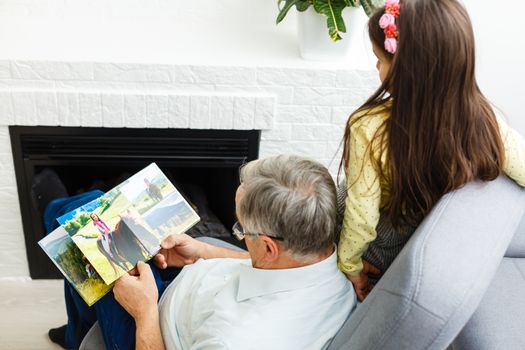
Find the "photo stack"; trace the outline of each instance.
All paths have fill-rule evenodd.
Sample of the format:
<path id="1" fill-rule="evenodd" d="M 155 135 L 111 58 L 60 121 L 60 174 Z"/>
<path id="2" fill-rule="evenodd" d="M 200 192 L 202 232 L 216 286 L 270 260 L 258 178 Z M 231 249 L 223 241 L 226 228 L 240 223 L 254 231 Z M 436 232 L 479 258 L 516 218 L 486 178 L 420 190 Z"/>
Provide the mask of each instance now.
<path id="1" fill-rule="evenodd" d="M 148 261 L 160 250 L 160 243 L 167 235 L 184 233 L 201 219 L 194 210 L 163 173 L 154 162 L 153 163 L 100 197 L 58 218 L 59 227 L 39 242 L 40 245 L 90 307 L 111 289 L 113 282 L 133 268 L 140 261 Z"/>

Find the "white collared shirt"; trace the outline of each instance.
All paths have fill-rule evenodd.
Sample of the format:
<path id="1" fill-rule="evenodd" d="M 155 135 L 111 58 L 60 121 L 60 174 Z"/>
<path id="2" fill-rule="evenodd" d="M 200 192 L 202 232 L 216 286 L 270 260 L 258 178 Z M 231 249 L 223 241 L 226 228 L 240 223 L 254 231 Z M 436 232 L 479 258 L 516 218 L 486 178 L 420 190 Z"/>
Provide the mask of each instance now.
<path id="1" fill-rule="evenodd" d="M 219 259 L 201 260 L 184 268 L 177 278 L 166 290 L 159 303 L 161 329 L 166 349 L 323 349 L 334 336 L 355 306 L 356 300 L 352 285 L 338 269 L 335 251 L 330 257 L 318 263 L 299 268 L 275 270 L 256 269 L 251 266 L 251 260 L 231 259 Z"/>

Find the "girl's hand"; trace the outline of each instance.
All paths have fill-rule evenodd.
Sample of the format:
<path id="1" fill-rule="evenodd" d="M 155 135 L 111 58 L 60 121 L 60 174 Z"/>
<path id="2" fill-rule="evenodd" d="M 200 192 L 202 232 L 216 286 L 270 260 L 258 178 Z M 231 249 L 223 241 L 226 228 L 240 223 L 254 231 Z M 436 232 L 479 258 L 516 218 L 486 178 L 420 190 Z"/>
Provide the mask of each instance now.
<path id="1" fill-rule="evenodd" d="M 379 277 L 381 275 L 381 271 L 376 267 L 365 260 L 363 260 L 363 269 L 359 275 L 357 276 L 346 275 L 347 277 L 352 283 L 354 287 L 358 300 L 362 302 L 371 291 L 373 286 L 368 279 L 368 274 L 375 277 Z"/>
<path id="2" fill-rule="evenodd" d="M 364 260 L 363 261 L 363 269 L 362 271 L 367 275 L 375 278 L 379 278 L 382 274 L 382 272 L 375 266 L 369 263 L 368 261 Z"/>
<path id="3" fill-rule="evenodd" d="M 346 274 L 346 277 L 350 280 L 354 287 L 358 300 L 362 302 L 366 297 L 372 289 L 372 285 L 370 284 L 368 280 L 368 276 L 362 272 L 359 275 L 355 276 L 353 276 Z"/>

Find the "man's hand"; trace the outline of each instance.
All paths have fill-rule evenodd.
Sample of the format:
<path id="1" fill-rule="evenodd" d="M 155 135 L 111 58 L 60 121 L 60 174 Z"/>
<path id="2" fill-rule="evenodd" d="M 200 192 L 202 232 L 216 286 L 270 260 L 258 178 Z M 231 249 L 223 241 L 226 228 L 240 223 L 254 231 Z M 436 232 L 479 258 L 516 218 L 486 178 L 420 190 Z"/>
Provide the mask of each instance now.
<path id="1" fill-rule="evenodd" d="M 157 304 L 158 292 L 154 277 L 152 272 L 150 266 L 139 260 L 136 268 L 133 271 L 139 276 L 126 274 L 116 281 L 113 291 L 116 299 L 135 320 L 136 326 L 136 340 L 135 349 L 140 350 L 152 349 L 159 350 L 164 349 L 163 341 L 160 329 L 159 316 Z"/>
<path id="2" fill-rule="evenodd" d="M 371 291 L 373 286 L 368 279 L 368 275 L 380 277 L 381 272 L 378 268 L 364 260 L 363 261 L 363 269 L 360 274 L 356 276 L 346 275 L 347 277 L 352 283 L 354 287 L 358 300 L 362 302 Z"/>
<path id="3" fill-rule="evenodd" d="M 152 316 L 158 315 L 157 303 L 158 297 L 158 292 L 154 277 L 152 272 L 150 266 L 139 260 L 136 270 L 139 276 L 133 276 L 126 274 L 116 281 L 113 291 L 116 299 L 133 318 L 137 321 L 148 318 Z"/>
<path id="4" fill-rule="evenodd" d="M 164 269 L 168 267 L 182 267 L 186 265 L 191 264 L 203 256 L 203 252 L 206 248 L 206 244 L 197 240 L 196 240 L 185 234 L 172 234 L 165 239 L 161 244 L 161 250 L 154 258 L 154 262 L 159 268 Z"/>

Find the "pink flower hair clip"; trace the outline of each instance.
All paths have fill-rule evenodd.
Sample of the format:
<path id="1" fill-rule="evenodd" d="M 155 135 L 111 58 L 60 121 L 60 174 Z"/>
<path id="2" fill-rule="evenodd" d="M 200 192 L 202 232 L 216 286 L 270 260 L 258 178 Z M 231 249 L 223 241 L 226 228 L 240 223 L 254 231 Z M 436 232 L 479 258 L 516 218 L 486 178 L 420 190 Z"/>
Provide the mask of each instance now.
<path id="1" fill-rule="evenodd" d="M 383 30 L 385 34 L 385 38 L 384 45 L 386 51 L 392 54 L 396 53 L 397 47 L 397 41 L 398 33 L 396 23 L 397 18 L 398 18 L 400 13 L 400 9 L 399 0 L 385 0 L 385 13 L 381 17 L 379 21 L 379 25 Z"/>

